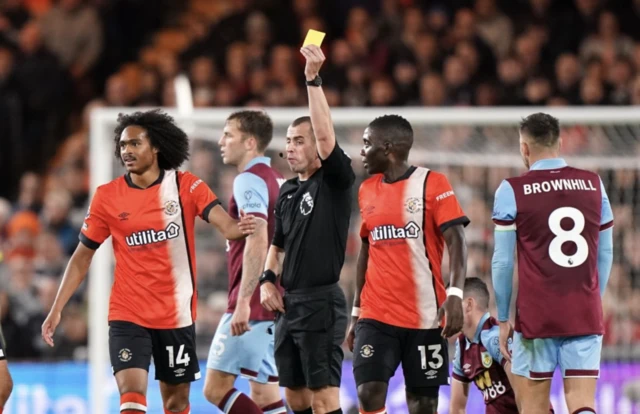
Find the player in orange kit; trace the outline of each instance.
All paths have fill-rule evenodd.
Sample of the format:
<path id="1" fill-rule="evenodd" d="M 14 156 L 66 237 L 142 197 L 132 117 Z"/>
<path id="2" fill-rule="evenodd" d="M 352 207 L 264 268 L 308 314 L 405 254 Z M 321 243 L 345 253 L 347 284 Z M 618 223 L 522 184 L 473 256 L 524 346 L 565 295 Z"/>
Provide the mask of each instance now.
<path id="1" fill-rule="evenodd" d="M 354 352 L 354 375 L 357 384 L 361 413 L 386 414 L 385 402 L 389 380 L 401 362 L 404 371 L 408 409 L 411 414 L 436 414 L 439 386 L 449 384 L 448 338 L 460 331 L 463 323 L 462 296 L 466 270 L 466 248 L 463 228 L 470 222 L 462 210 L 447 179 L 443 174 L 424 168 L 409 165 L 407 160 L 413 141 L 413 131 L 409 121 L 397 115 L 386 115 L 373 120 L 364 132 L 362 154 L 365 169 L 373 176 L 363 182 L 359 191 L 359 205 L 362 217 L 361 235 L 362 245 L 357 265 L 357 281 L 352 323 L 348 338 L 349 346 Z M 448 248 L 451 273 L 451 287 L 446 292 L 441 270 L 445 240 Z M 444 329 L 440 325 L 442 311 L 447 315 Z"/>
<path id="2" fill-rule="evenodd" d="M 109 306 L 109 346 L 111 363 L 121 397 L 120 413 L 137 414 L 147 412 L 146 393 L 150 360 L 153 355 L 165 413 L 190 414 L 189 399 L 190 382 L 201 378 L 195 348 L 196 290 L 194 231 L 195 218 L 199 216 L 213 225 L 228 239 L 241 239 L 255 230 L 255 219 L 242 215 L 240 222 L 232 219 L 221 206 L 216 196 L 204 182 L 190 173 L 177 170 L 189 157 L 189 141 L 187 135 L 176 125 L 171 117 L 157 110 L 119 116 L 115 134 L 115 153 L 127 169 L 125 175 L 97 188 L 79 236 L 80 242 L 67 267 L 54 304 L 42 327 L 42 337 L 53 347 L 53 334 L 60 321 L 62 309 L 84 279 L 96 249 L 111 235 L 116 262 L 115 275 Z"/>
<path id="3" fill-rule="evenodd" d="M 0 413 L 2 413 L 5 405 L 9 398 L 13 389 L 13 381 L 10 373 L 8 369 L 8 364 L 5 352 L 5 346 L 6 348 L 4 337 L 0 328 Z"/>

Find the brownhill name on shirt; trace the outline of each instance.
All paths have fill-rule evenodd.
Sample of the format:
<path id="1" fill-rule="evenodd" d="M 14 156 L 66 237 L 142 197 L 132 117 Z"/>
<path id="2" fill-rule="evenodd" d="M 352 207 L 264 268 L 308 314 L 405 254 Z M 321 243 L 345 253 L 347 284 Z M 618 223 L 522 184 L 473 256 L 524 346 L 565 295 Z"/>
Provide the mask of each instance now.
<path id="1" fill-rule="evenodd" d="M 584 191 L 597 191 L 593 184 L 590 180 L 580 179 L 554 179 L 556 180 L 543 181 L 539 183 L 525 184 L 523 186 L 524 195 L 537 194 L 545 192 L 573 190 Z"/>

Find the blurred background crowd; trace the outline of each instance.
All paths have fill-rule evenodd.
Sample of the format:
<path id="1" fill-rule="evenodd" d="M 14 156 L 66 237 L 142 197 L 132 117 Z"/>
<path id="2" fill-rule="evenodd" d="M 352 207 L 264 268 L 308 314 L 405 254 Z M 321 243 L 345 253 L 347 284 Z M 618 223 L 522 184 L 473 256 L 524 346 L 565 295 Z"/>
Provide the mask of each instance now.
<path id="1" fill-rule="evenodd" d="M 253 107 L 306 106 L 306 92 L 302 77 L 304 60 L 297 50 L 309 28 L 328 32 L 323 48 L 327 61 L 321 72 L 331 107 L 397 106 L 640 105 L 640 0 L 71 0 L 0 0 L 0 177 L 0 316 L 10 359 L 86 358 L 87 328 L 84 285 L 67 308 L 53 350 L 40 341 L 40 325 L 50 307 L 65 266 L 74 249 L 88 202 L 88 139 L 90 110 L 99 107 L 146 106 L 176 106 L 174 80 L 181 72 L 189 76 L 195 107 Z M 608 346 L 629 346 L 640 341 L 640 210 L 638 169 L 601 169 L 616 215 L 616 258 L 605 303 Z M 481 276 L 489 283 L 493 225 L 490 220 L 493 193 L 503 177 L 520 173 L 522 169 L 446 165 L 428 165 L 447 173 L 472 223 L 467 232 L 469 247 L 469 275 Z M 200 224 L 198 262 L 200 302 L 198 330 L 204 356 L 226 303 L 227 276 L 223 242 L 209 227 Z M 427 149 L 516 150 L 517 129 L 455 127 L 418 131 L 416 145 Z M 620 131 L 572 126 L 564 130 L 566 153 L 589 155 L 640 153 L 639 130 Z M 190 169 L 210 184 L 226 205 L 235 171 L 221 167 L 215 142 L 195 140 Z M 351 297 L 358 244 L 356 212 L 342 284 Z M 360 145 L 361 130 L 339 130 L 339 138 Z M 279 159 L 274 162 L 283 173 L 288 169 Z M 364 175 L 357 159 L 353 162 L 361 179 Z"/>

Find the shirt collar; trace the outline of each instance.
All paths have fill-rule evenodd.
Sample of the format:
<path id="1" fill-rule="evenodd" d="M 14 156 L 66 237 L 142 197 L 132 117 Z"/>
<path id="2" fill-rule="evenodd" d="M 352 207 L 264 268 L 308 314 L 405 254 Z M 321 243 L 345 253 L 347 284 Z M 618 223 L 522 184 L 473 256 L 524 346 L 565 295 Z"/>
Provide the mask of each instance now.
<path id="1" fill-rule="evenodd" d="M 126 173 L 124 176 L 126 182 L 129 187 L 132 188 L 136 189 L 145 190 L 146 188 L 143 188 L 138 186 L 134 183 L 133 182 L 130 176 L 130 173 Z M 163 180 L 166 171 L 161 169 L 158 178 L 151 184 L 147 187 L 148 188 L 150 188 L 161 183 Z"/>
<path id="2" fill-rule="evenodd" d="M 491 313 L 487 312 L 486 312 L 482 317 L 479 322 L 475 333 L 472 342 L 477 344 L 480 340 L 480 336 L 483 329 L 483 327 L 485 323 L 489 318 Z"/>
<path id="3" fill-rule="evenodd" d="M 260 163 L 266 164 L 266 165 L 270 166 L 271 164 L 271 160 L 269 157 L 263 156 L 259 156 L 252 159 L 251 159 L 245 167 L 245 171 L 254 166 Z"/>
<path id="4" fill-rule="evenodd" d="M 530 168 L 530 170 L 547 170 L 561 168 L 565 167 L 568 165 L 563 158 L 551 158 L 547 159 L 542 159 L 535 162 Z"/>

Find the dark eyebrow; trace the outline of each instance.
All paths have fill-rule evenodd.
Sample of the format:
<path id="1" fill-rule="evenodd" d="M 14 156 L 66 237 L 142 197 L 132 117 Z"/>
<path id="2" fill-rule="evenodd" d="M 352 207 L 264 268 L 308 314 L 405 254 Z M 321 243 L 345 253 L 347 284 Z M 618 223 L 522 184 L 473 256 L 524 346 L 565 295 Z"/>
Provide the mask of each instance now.
<path id="1" fill-rule="evenodd" d="M 133 142 L 139 142 L 141 141 L 140 138 L 133 138 L 128 140 L 126 139 L 121 139 L 120 141 L 120 145 Z"/>

